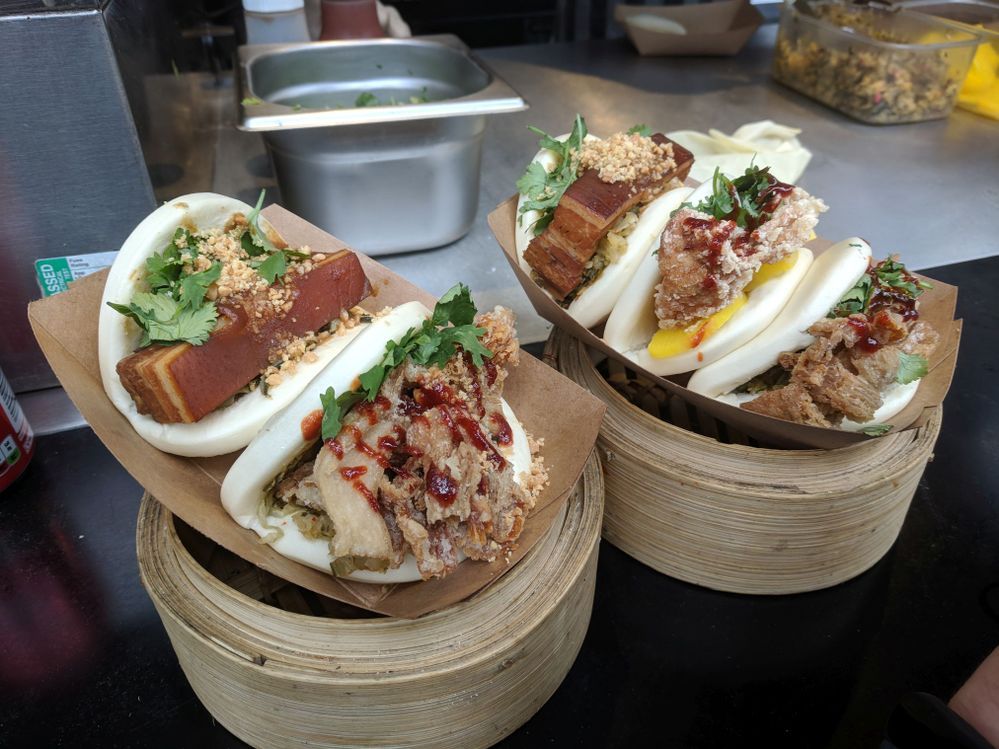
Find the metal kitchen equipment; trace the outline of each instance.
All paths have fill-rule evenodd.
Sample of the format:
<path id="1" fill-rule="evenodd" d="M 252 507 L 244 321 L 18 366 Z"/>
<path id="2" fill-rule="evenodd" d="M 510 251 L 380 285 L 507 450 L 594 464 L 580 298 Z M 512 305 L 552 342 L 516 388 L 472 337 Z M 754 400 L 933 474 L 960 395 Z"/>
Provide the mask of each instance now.
<path id="1" fill-rule="evenodd" d="M 239 48 L 239 129 L 263 132 L 285 207 L 363 251 L 374 255 L 433 248 L 455 241 L 469 231 L 477 211 L 482 143 L 487 115 L 525 110 L 525 101 L 470 52 L 456 36 L 443 35 L 404 39 L 382 39 L 304 44 L 247 46 Z"/>
<path id="2" fill-rule="evenodd" d="M 0 98 L 0 206 L 0 267 L 0 361 L 15 393 L 41 390 L 57 384 L 30 331 L 26 313 L 27 302 L 40 297 L 34 266 L 35 259 L 114 250 L 140 220 L 156 206 L 133 115 L 141 124 L 141 76 L 155 66 L 155 41 L 147 34 L 150 24 L 161 23 L 163 8 L 111 0 L 17 0 L 0 4 Z"/>

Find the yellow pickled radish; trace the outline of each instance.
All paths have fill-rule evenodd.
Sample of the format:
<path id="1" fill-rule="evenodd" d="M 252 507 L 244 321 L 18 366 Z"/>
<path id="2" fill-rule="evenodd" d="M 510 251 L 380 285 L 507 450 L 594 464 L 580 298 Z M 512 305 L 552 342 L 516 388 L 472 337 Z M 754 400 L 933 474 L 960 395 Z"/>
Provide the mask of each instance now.
<path id="1" fill-rule="evenodd" d="M 648 352 L 652 357 L 660 359 L 681 354 L 697 347 L 715 333 L 748 301 L 746 293 L 740 293 L 729 305 L 708 317 L 683 328 L 660 329 L 653 336 L 648 346 Z"/>
<path id="2" fill-rule="evenodd" d="M 744 290 L 748 293 L 770 280 L 779 276 L 790 270 L 795 264 L 799 254 L 797 251 L 780 260 L 772 263 L 764 264 L 760 267 Z"/>

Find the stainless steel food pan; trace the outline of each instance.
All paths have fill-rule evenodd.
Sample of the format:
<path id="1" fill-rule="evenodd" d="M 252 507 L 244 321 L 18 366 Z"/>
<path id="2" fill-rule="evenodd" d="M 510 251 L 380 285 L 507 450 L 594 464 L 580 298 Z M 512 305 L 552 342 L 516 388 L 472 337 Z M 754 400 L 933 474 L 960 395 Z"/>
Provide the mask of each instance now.
<path id="1" fill-rule="evenodd" d="M 239 51 L 239 128 L 263 133 L 286 207 L 365 252 L 377 254 L 425 249 L 447 244 L 466 234 L 474 219 L 478 202 L 482 139 L 486 115 L 526 109 L 526 102 L 483 64 L 454 36 L 446 35 L 403 40 L 385 39 L 304 44 L 243 46 Z M 381 106 L 359 106 L 375 98 Z"/>

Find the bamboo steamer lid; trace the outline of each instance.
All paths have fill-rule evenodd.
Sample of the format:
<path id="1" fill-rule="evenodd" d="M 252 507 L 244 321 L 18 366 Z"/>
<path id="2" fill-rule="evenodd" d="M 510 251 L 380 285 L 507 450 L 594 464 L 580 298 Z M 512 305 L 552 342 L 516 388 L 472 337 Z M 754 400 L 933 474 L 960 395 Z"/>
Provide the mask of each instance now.
<path id="1" fill-rule="evenodd" d="M 879 561 L 894 543 L 940 430 L 942 409 L 935 408 L 926 426 L 835 450 L 766 449 L 657 387 L 639 384 L 628 389 L 637 406 L 613 387 L 598 369 L 583 343 L 555 329 L 547 343 L 545 357 L 558 370 L 605 401 L 608 407 L 597 442 L 604 468 L 606 488 L 603 535 L 610 543 L 663 574 L 718 590 L 754 594 L 786 594 L 826 588 L 856 576 Z M 624 367 L 610 361 L 616 379 L 624 377 Z"/>
<path id="2" fill-rule="evenodd" d="M 491 746 L 528 720 L 555 691 L 573 663 L 585 636 L 592 606 L 603 502 L 603 482 L 598 459 L 593 453 L 563 513 L 543 539 L 514 569 L 468 600 L 412 621 L 374 615 L 299 589 L 256 568 L 188 529 L 147 494 L 141 505 L 137 531 L 137 549 L 142 581 L 153 601 L 191 686 L 212 715 L 236 736 L 256 747 L 436 746 L 462 748 Z"/>

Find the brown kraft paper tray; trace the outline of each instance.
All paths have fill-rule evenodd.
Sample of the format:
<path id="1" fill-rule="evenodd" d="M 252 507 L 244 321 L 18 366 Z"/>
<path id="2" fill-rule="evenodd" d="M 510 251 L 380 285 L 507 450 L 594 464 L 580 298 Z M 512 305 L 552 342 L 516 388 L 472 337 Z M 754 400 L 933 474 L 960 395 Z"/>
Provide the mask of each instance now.
<path id="1" fill-rule="evenodd" d="M 541 493 L 511 556 L 491 563 L 467 561 L 446 578 L 406 584 L 382 585 L 343 581 L 283 557 L 258 539 L 257 534 L 238 525 L 223 508 L 219 494 L 220 484 L 238 453 L 208 458 L 185 458 L 162 452 L 140 439 L 105 394 L 100 376 L 97 344 L 99 307 L 107 270 L 74 282 L 66 293 L 30 303 L 27 314 L 37 339 L 60 382 L 96 434 L 135 479 L 174 514 L 207 537 L 264 570 L 310 590 L 371 611 L 403 618 L 414 618 L 461 601 L 499 578 L 530 550 L 551 527 L 573 489 L 594 444 L 605 406 L 601 401 L 525 352 L 505 382 L 504 396 L 530 434 L 545 441 L 542 452 L 551 482 Z M 375 291 L 361 304 L 372 310 L 416 300 L 432 309 L 436 298 L 361 253 L 357 253 Z M 344 243 L 278 206 L 271 206 L 262 214 L 291 246 L 310 246 L 314 251 L 330 253 L 347 247 Z"/>
<path id="2" fill-rule="evenodd" d="M 603 329 L 588 330 L 575 321 L 522 270 L 517 259 L 515 239 L 516 211 L 518 196 L 514 195 L 488 214 L 488 222 L 510 265 L 538 314 L 587 345 L 639 372 L 694 406 L 749 435 L 773 444 L 791 447 L 836 448 L 873 438 L 864 434 L 794 423 L 754 413 L 690 391 L 685 386 L 689 374 L 666 378 L 654 375 L 606 344 L 599 334 Z M 954 319 L 958 288 L 939 281 L 927 278 L 934 286 L 920 296 L 920 318 L 932 324 L 941 335 L 940 344 L 929 359 L 929 372 L 922 380 L 914 398 L 901 412 L 891 419 L 894 433 L 923 426 L 927 417 L 927 410 L 941 405 L 948 391 L 956 364 L 962 321 Z M 831 246 L 833 242 L 818 237 L 806 245 L 817 255 Z M 873 248 L 875 259 L 883 256 Z M 687 186 L 700 184 L 688 179 Z"/>
<path id="3" fill-rule="evenodd" d="M 642 56 L 732 56 L 740 51 L 763 21 L 763 17 L 757 9 L 746 0 L 720 0 L 696 5 L 676 5 L 656 6 L 620 4 L 614 8 L 614 20 L 624 26 L 628 37 Z M 674 34 L 648 30 L 629 23 L 627 19 L 639 15 L 650 15 L 671 20 L 681 24 L 686 30 L 687 34 Z"/>

